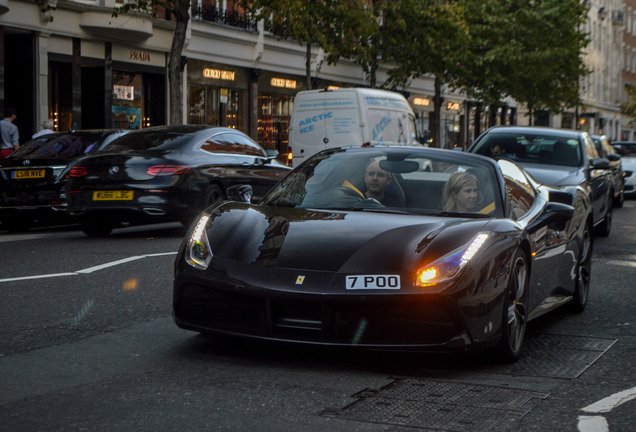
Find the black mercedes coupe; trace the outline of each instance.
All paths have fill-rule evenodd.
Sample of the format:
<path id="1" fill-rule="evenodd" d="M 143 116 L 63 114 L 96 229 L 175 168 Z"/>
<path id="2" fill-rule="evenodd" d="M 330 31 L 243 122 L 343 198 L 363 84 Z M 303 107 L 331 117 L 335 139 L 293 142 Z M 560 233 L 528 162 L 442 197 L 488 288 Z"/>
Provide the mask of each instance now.
<path id="1" fill-rule="evenodd" d="M 201 210 L 226 197 L 226 191 L 230 186 L 247 182 L 253 185 L 255 199 L 261 198 L 281 179 L 291 172 L 291 168 L 275 160 L 277 151 L 267 151 L 245 134 L 235 129 L 202 125 L 176 125 L 172 126 L 157 126 L 131 132 L 108 147 L 108 151 L 81 159 L 69 168 L 67 188 L 69 214 L 79 223 L 82 230 L 89 236 L 106 236 L 115 228 L 135 224 L 178 221 L 188 226 Z"/>
<path id="2" fill-rule="evenodd" d="M 354 147 L 322 151 L 296 168 L 256 205 L 249 202 L 250 186 L 236 186 L 229 192 L 236 201 L 223 201 L 204 210 L 184 238 L 174 265 L 173 317 L 178 327 L 200 332 L 277 341 L 396 350 L 459 352 L 475 348 L 493 348 L 506 360 L 515 360 L 522 351 L 528 321 L 565 303 L 575 311 L 582 312 L 588 299 L 592 248 L 591 206 L 588 195 L 579 186 L 556 188 L 541 186 L 514 162 L 447 150 L 406 147 Z M 384 197 L 370 197 L 377 191 L 380 177 L 385 181 Z M 458 206 L 464 195 L 469 206 Z"/>

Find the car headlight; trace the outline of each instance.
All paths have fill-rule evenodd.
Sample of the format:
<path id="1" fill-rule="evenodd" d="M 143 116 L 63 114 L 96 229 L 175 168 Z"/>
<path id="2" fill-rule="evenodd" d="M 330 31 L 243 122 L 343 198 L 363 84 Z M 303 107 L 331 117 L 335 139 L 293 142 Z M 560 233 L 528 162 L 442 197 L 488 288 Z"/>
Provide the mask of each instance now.
<path id="1" fill-rule="evenodd" d="M 474 257 L 490 235 L 487 233 L 480 233 L 467 244 L 447 254 L 428 265 L 419 269 L 416 273 L 415 286 L 424 287 L 435 285 L 450 280 L 457 275 L 462 268 Z"/>
<path id="2" fill-rule="evenodd" d="M 207 235 L 206 230 L 209 218 L 209 215 L 204 215 L 198 221 L 194 230 L 193 230 L 187 245 L 185 255 L 186 262 L 197 269 L 206 270 L 211 261 L 212 257 L 212 252 Z"/>

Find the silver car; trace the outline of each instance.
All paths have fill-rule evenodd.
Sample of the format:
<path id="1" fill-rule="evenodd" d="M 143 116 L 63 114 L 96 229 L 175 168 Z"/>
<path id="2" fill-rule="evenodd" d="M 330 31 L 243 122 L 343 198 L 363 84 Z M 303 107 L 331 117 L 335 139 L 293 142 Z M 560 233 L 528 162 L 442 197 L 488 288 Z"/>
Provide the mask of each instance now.
<path id="1" fill-rule="evenodd" d="M 624 192 L 625 196 L 634 197 L 636 196 L 636 142 L 618 141 L 613 142 L 614 147 L 621 156 L 622 167 L 624 174 Z"/>

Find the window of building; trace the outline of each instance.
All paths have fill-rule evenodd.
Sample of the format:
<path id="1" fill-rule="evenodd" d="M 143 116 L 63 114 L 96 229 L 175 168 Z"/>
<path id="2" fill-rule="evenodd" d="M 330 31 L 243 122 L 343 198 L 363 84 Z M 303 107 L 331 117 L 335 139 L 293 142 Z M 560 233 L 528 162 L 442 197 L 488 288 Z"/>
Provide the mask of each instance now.
<path id="1" fill-rule="evenodd" d="M 293 96 L 275 95 L 258 95 L 258 142 L 266 149 L 276 149 L 281 155 L 288 154 L 289 134 L 289 126 L 291 114 L 293 106 Z"/>
<path id="2" fill-rule="evenodd" d="M 113 128 L 133 129 L 141 129 L 143 124 L 144 102 L 142 91 L 142 75 L 123 72 L 113 71 L 113 94 L 112 117 L 112 124 Z"/>
<path id="3" fill-rule="evenodd" d="M 229 89 L 211 86 L 193 84 L 189 86 L 188 97 L 188 124 L 203 124 L 215 126 L 223 126 L 238 129 L 241 123 L 240 108 L 241 90 Z"/>

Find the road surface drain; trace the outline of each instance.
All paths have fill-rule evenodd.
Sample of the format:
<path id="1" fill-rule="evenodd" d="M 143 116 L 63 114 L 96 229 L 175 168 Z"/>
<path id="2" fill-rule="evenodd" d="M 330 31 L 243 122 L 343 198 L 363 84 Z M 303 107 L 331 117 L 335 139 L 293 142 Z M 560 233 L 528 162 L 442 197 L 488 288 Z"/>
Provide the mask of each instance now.
<path id="1" fill-rule="evenodd" d="M 606 339 L 566 335 L 548 334 L 541 334 L 528 338 L 520 359 L 513 363 L 504 365 L 483 365 L 477 368 L 477 371 L 518 376 L 530 376 L 556 378 L 573 379 L 578 377 L 604 354 L 616 341 L 615 339 Z"/>
<path id="2" fill-rule="evenodd" d="M 398 379 L 379 390 L 367 389 L 353 396 L 359 400 L 341 409 L 325 410 L 322 415 L 348 420 L 414 428 L 442 429 L 446 431 L 475 431 L 490 430 L 505 420 L 514 420 L 522 417 L 531 410 L 531 406 L 523 406 L 532 398 L 545 399 L 549 394 L 516 389 L 457 383 L 408 379 Z"/>

